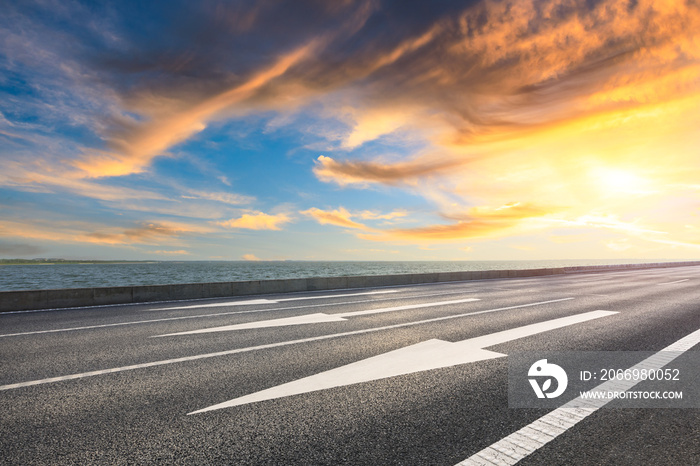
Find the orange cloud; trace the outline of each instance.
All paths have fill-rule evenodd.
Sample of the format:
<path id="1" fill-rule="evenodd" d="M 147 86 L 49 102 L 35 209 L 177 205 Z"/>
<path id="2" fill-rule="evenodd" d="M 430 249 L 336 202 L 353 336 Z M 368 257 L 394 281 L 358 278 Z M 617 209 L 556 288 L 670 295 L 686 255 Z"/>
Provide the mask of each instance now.
<path id="1" fill-rule="evenodd" d="M 376 241 L 397 241 L 417 244 L 426 243 L 452 242 L 468 239 L 475 239 L 501 237 L 522 229 L 527 221 L 544 216 L 551 213 L 548 209 L 526 204 L 513 203 L 496 208 L 480 207 L 470 209 L 461 221 L 452 224 L 432 225 L 422 227 L 403 229 L 392 229 L 359 235 L 359 238 Z"/>
<path id="2" fill-rule="evenodd" d="M 452 219 L 470 221 L 474 219 L 482 219 L 492 221 L 506 222 L 541 216 L 551 213 L 559 209 L 550 208 L 546 208 L 528 203 L 513 202 L 497 207 L 490 207 L 486 206 L 470 208 L 465 216 L 444 214 L 444 217 Z"/>
<path id="3" fill-rule="evenodd" d="M 408 183 L 422 177 L 436 173 L 445 172 L 451 168 L 464 164 L 461 160 L 450 159 L 442 160 L 438 158 L 437 160 L 424 159 L 388 164 L 377 162 L 349 161 L 339 162 L 323 155 L 318 157 L 316 164 L 313 170 L 317 177 L 323 181 L 332 181 L 341 185 L 356 184 L 363 184 L 371 182 L 393 185 Z"/>
<path id="4" fill-rule="evenodd" d="M 34 222 L 4 220 L 0 220 L 0 236 L 6 238 L 25 238 L 48 241 L 67 242 L 72 242 L 79 241 L 78 236 L 84 232 L 80 230 L 81 225 L 73 225 L 69 226 L 64 224 L 58 225 L 50 225 L 40 221 Z"/>
<path id="5" fill-rule="evenodd" d="M 246 261 L 258 261 L 262 260 L 253 254 L 244 254 L 243 256 L 242 254 L 242 259 Z"/>
<path id="6" fill-rule="evenodd" d="M 351 217 L 358 216 L 370 219 L 393 218 L 395 213 L 384 215 L 365 211 L 355 215 L 342 207 L 332 211 L 326 211 L 316 208 L 300 212 L 315 219 L 322 225 L 328 224 L 361 231 L 357 236 L 362 239 L 375 241 L 402 242 L 416 244 L 459 241 L 458 240 L 503 236 L 510 232 L 522 230 L 530 220 L 542 217 L 555 211 L 527 204 L 512 203 L 497 208 L 481 207 L 471 209 L 464 215 L 460 217 L 453 216 L 448 218 L 458 219 L 458 223 L 445 225 L 434 225 L 423 227 L 399 229 L 377 229 L 354 221 Z M 405 212 L 399 212 L 397 216 L 403 216 Z"/>
<path id="7" fill-rule="evenodd" d="M 124 187 L 106 180 L 80 179 L 75 177 L 75 173 L 63 166 L 55 165 L 50 161 L 43 163 L 23 163 L 9 159 L 0 161 L 0 185 L 23 191 L 49 193 L 61 195 L 67 193 L 101 201 L 103 205 L 124 210 L 131 210 L 171 216 L 186 216 L 198 218 L 220 218 L 228 213 L 225 205 L 241 205 L 255 202 L 255 197 L 227 192 L 211 192 L 191 189 L 171 183 L 171 187 L 184 194 L 167 196 L 153 189 L 139 189 Z M 215 202 L 183 202 L 182 199 L 208 201 Z"/>
<path id="8" fill-rule="evenodd" d="M 239 218 L 217 223 L 219 225 L 230 228 L 235 228 L 257 230 L 281 230 L 280 226 L 293 220 L 286 214 L 281 214 L 271 215 L 260 212 L 250 214 L 244 214 Z"/>
<path id="9" fill-rule="evenodd" d="M 329 224 L 349 228 L 369 231 L 371 229 L 365 225 L 351 220 L 352 214 L 341 206 L 340 208 L 332 211 L 325 211 L 317 208 L 313 208 L 300 212 L 304 215 L 310 216 L 316 220 L 322 225 L 326 225 Z"/>
<path id="10" fill-rule="evenodd" d="M 688 2 L 639 1 L 633 5 L 615 1 L 600 2 L 519 0 L 515 1 L 484 1 L 464 10 L 454 21 L 445 19 L 432 27 L 419 47 L 404 48 L 412 60 L 389 60 L 388 69 L 364 90 L 372 97 L 362 101 L 366 108 L 353 110 L 357 123 L 343 145 L 353 147 L 405 125 L 445 150 L 434 150 L 442 156 L 429 155 L 391 163 L 382 160 L 340 161 L 323 156 L 318 159 L 314 171 L 319 179 L 344 185 L 378 183 L 390 185 L 412 185 L 429 176 L 441 176 L 455 169 L 512 149 L 532 145 L 558 131 L 573 131 L 572 123 L 603 125 L 624 123 L 645 107 L 657 113 L 657 106 L 698 94 L 700 78 L 700 8 Z M 443 122 L 437 135 L 434 124 L 426 131 L 427 117 Z"/>
<path id="11" fill-rule="evenodd" d="M 405 215 L 405 212 L 396 212 L 384 215 L 366 211 L 354 214 L 342 207 L 331 211 L 314 208 L 300 212 L 313 218 L 323 225 L 333 225 L 361 231 L 357 234 L 358 238 L 375 241 L 400 242 L 412 244 L 425 244 L 491 237 L 500 237 L 510 233 L 530 228 L 542 228 L 529 222 L 557 212 L 556 208 L 547 208 L 525 203 L 512 203 L 497 207 L 477 207 L 469 209 L 464 215 L 443 215 L 443 217 L 459 221 L 453 224 L 431 225 L 424 227 L 383 229 L 373 228 L 351 219 L 356 216 L 369 219 L 392 218 Z"/>
<path id="12" fill-rule="evenodd" d="M 358 236 L 363 239 L 378 241 L 397 241 L 411 243 L 433 243 L 460 240 L 493 237 L 497 233 L 501 235 L 514 226 L 513 224 L 504 225 L 503 223 L 476 220 L 465 222 L 459 222 L 455 224 L 445 225 L 431 225 L 423 227 L 404 229 L 398 229 L 387 231 L 375 235 L 369 234 Z"/>
<path id="13" fill-rule="evenodd" d="M 380 219 L 385 220 L 392 220 L 397 218 L 401 218 L 407 216 L 407 212 L 403 210 L 399 210 L 391 212 L 387 214 L 383 214 L 378 212 L 367 210 L 360 212 L 356 215 L 363 219 L 374 220 Z"/>
<path id="14" fill-rule="evenodd" d="M 382 136 L 387 135 L 404 127 L 413 126 L 415 120 L 414 113 L 419 112 L 421 108 L 411 108 L 395 106 L 391 106 L 387 108 L 382 107 L 376 108 L 371 108 L 359 110 L 355 109 L 348 109 L 352 115 L 353 121 L 353 127 L 349 134 L 343 138 L 342 147 L 346 149 L 352 149 L 362 145 L 365 142 L 374 140 Z"/>
<path id="15" fill-rule="evenodd" d="M 22 237 L 48 241 L 128 246 L 134 244 L 151 244 L 178 243 L 181 237 L 197 234 L 204 234 L 213 231 L 211 228 L 181 223 L 167 222 L 142 224 L 131 228 L 120 228 L 112 226 L 99 225 L 85 222 L 55 222 L 36 220 L 32 222 L 22 221 L 2 220 L 0 224 L 0 237 Z"/>
<path id="16" fill-rule="evenodd" d="M 133 228 L 118 230 L 113 228 L 105 229 L 101 229 L 100 231 L 86 232 L 79 235 L 76 240 L 83 242 L 117 245 L 142 244 L 159 244 L 164 241 L 195 233 L 201 234 L 212 231 L 209 228 L 175 223 L 149 223 Z"/>
<path id="17" fill-rule="evenodd" d="M 15 162 L 8 160 L 2 162 L 2 170 L 0 170 L 0 185 L 7 186 L 23 190 L 45 192 L 53 192 L 62 190 L 83 196 L 104 201 L 122 201 L 128 199 L 168 200 L 166 196 L 152 191 L 114 186 L 110 186 L 87 180 L 77 179 L 63 167 L 57 166 L 50 166 L 45 163 L 32 164 Z"/>

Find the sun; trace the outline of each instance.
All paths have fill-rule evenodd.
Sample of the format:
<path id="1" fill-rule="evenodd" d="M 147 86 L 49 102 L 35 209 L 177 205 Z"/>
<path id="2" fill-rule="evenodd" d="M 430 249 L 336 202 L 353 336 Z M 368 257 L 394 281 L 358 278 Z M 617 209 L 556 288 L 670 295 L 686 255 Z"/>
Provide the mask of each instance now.
<path id="1" fill-rule="evenodd" d="M 652 193 L 651 185 L 651 181 L 631 170 L 620 169 L 616 168 L 606 168 L 600 167 L 592 170 L 591 176 L 597 187 L 606 195 L 644 195 Z"/>

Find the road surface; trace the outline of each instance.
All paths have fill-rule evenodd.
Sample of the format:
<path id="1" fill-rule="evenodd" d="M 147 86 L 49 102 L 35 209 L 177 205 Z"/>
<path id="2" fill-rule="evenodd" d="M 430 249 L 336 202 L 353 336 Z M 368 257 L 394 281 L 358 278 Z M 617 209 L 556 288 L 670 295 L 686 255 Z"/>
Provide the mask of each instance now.
<path id="1" fill-rule="evenodd" d="M 700 267 L 669 268 L 319 292 L 0 314 L 0 464 L 369 464 L 441 465 L 494 463 L 517 464 L 700 464 L 700 435 L 698 409 L 597 409 L 543 433 L 531 442 L 521 436 L 551 418 L 552 409 L 517 409 L 508 407 L 508 354 L 526 351 L 660 351 L 683 340 L 686 348 L 680 357 L 698 361 L 700 325 Z M 513 448 L 512 438 L 523 440 Z M 513 451 L 498 452 L 510 444 Z"/>

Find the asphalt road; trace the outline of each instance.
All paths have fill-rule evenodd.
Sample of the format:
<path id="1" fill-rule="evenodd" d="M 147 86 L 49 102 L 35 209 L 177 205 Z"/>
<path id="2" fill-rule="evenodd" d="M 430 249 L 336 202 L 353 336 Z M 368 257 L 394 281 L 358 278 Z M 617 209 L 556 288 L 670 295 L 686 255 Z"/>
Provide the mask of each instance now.
<path id="1" fill-rule="evenodd" d="M 659 351 L 700 329 L 700 266 L 498 280 L 152 304 L 0 314 L 0 464 L 378 464 L 455 465 L 550 413 L 551 409 L 517 409 L 508 407 L 508 357 L 484 359 L 483 354 L 541 351 Z M 600 408 L 524 458 L 520 464 L 700 465 L 699 409 L 628 409 Z M 697 362 L 700 344 L 681 357 Z"/>

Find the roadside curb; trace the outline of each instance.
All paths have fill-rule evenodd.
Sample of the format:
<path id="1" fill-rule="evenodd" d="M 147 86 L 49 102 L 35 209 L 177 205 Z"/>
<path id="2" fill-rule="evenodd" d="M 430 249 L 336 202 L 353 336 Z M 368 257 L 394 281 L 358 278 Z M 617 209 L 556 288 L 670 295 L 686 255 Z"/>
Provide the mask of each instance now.
<path id="1" fill-rule="evenodd" d="M 325 277 L 271 280 L 139 286 L 85 288 L 44 290 L 0 291 L 0 313 L 4 312 L 141 303 L 195 299 L 217 298 L 293 292 L 336 290 L 356 288 L 363 288 L 506 278 L 516 278 L 583 273 L 691 266 L 700 266 L 700 261 L 586 266 L 514 270 L 496 270 L 365 276 Z"/>

